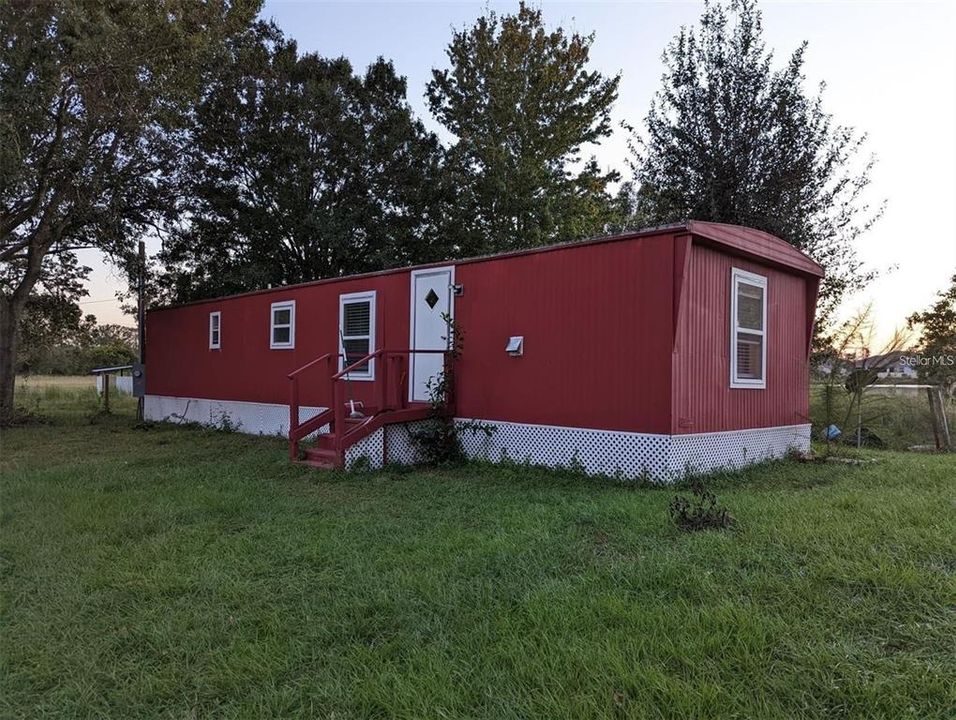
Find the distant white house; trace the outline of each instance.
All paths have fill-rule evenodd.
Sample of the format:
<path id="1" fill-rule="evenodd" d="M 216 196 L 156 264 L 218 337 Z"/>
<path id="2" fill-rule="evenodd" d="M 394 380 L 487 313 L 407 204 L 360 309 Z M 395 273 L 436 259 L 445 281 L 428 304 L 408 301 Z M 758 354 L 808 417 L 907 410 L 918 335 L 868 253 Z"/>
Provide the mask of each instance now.
<path id="1" fill-rule="evenodd" d="M 877 378 L 883 380 L 914 380 L 918 378 L 915 354 L 908 352 L 899 351 L 881 355 L 874 355 L 858 360 L 854 363 L 855 367 L 860 369 L 869 368 L 878 368 Z"/>

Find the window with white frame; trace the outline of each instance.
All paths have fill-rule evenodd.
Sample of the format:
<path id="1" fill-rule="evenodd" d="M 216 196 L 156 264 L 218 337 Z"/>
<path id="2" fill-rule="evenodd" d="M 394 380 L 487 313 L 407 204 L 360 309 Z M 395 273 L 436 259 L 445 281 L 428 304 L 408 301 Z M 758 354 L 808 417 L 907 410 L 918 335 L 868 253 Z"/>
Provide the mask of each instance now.
<path id="1" fill-rule="evenodd" d="M 209 314 L 209 349 L 221 349 L 221 312 L 216 311 Z"/>
<path id="2" fill-rule="evenodd" d="M 272 302 L 271 308 L 270 349 L 293 349 L 295 338 L 295 301 Z"/>
<path id="3" fill-rule="evenodd" d="M 767 277 L 734 268 L 732 272 L 731 293 L 731 388 L 766 388 L 767 324 Z"/>
<path id="4" fill-rule="evenodd" d="M 340 370 L 360 360 L 375 350 L 375 309 L 376 295 L 375 291 L 363 292 L 340 295 L 340 354 Z M 350 371 L 349 375 L 350 379 L 363 380 L 374 380 L 374 358 Z"/>

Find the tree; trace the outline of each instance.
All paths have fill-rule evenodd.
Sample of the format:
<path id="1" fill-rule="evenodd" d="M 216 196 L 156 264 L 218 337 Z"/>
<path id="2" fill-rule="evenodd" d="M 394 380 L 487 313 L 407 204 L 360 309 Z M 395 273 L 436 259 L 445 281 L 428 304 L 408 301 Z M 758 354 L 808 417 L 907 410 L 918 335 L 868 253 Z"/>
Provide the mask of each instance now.
<path id="1" fill-rule="evenodd" d="M 115 325 L 99 325 L 92 328 L 86 342 L 75 352 L 67 355 L 67 359 L 73 361 L 68 372 L 72 374 L 87 374 L 97 367 L 115 367 L 133 364 L 138 359 L 137 346 L 137 332 L 135 328 Z"/>
<path id="2" fill-rule="evenodd" d="M 132 364 L 137 358 L 136 328 L 114 325 L 97 326 L 95 315 L 81 316 L 68 311 L 57 328 L 44 336 L 41 343 L 24 342 L 18 357 L 17 372 L 23 374 L 86 375 L 94 368 L 127 365 Z M 28 310 L 24 314 L 24 319 L 31 316 L 28 302 Z"/>
<path id="3" fill-rule="evenodd" d="M 54 347 L 63 343 L 75 343 L 91 324 L 84 317 L 78 301 L 86 292 L 84 284 L 90 269 L 78 263 L 75 253 L 64 251 L 49 256 L 44 262 L 38 279 L 22 308 L 16 325 L 15 345 L 19 350 L 14 366 L 17 373 L 26 372 L 44 372 L 37 369 L 45 367 L 44 357 Z M 0 288 L 10 287 L 16 283 L 19 271 L 15 263 L 0 264 Z"/>
<path id="4" fill-rule="evenodd" d="M 803 91 L 804 42 L 781 68 L 774 68 L 773 55 L 764 45 L 761 15 L 754 0 L 707 1 L 698 28 L 682 29 L 663 53 L 666 69 L 645 124 L 644 135 L 633 135 L 632 169 L 641 191 L 639 214 L 657 224 L 690 218 L 751 226 L 783 238 L 822 264 L 828 273 L 821 287 L 817 327 L 825 328 L 844 293 L 861 287 L 873 276 L 863 270 L 855 252 L 855 242 L 882 213 L 863 202 L 875 158 L 860 158 L 866 137 L 835 123 L 822 104 L 823 85 L 814 97 Z"/>
<path id="5" fill-rule="evenodd" d="M 173 197 L 170 188 L 183 119 L 201 82 L 202 68 L 212 65 L 222 37 L 250 23 L 259 6 L 246 0 L 183 3 L 176 0 L 114 3 L 107 0 L 52 0 L 43 3 L 17 0 L 0 3 L 0 201 L 0 391 L 0 422 L 8 421 L 14 414 L 14 375 L 19 320 L 35 287 L 54 281 L 59 271 L 77 272 L 74 249 L 96 247 L 114 258 L 130 252 L 138 236 L 169 214 Z"/>
<path id="6" fill-rule="evenodd" d="M 172 299 L 180 301 L 366 271 L 433 259 L 445 254 L 437 225 L 440 148 L 437 138 L 414 119 L 406 100 L 406 83 L 383 58 L 377 60 L 359 77 L 346 59 L 303 54 L 272 25 L 259 23 L 229 45 L 229 59 L 198 105 L 182 185 L 188 224 L 167 239 L 161 258 L 171 270 L 161 280 Z"/>
<path id="7" fill-rule="evenodd" d="M 919 347 L 923 360 L 917 369 L 920 379 L 925 382 L 943 386 L 952 395 L 956 390 L 956 275 L 952 275 L 950 288 L 939 293 L 936 301 L 929 309 L 912 314 L 908 319 L 908 326 L 912 329 L 920 327 Z"/>
<path id="8" fill-rule="evenodd" d="M 432 113 L 456 139 L 448 154 L 448 179 L 457 192 L 450 213 L 459 253 L 474 254 L 538 245 L 601 231 L 614 210 L 606 187 L 619 176 L 613 172 L 602 172 L 595 160 L 581 162 L 582 148 L 611 134 L 610 109 L 617 96 L 620 75 L 608 78 L 587 67 L 594 36 L 568 35 L 561 29 L 547 31 L 540 11 L 521 3 L 517 14 L 500 16 L 492 11 L 469 28 L 455 33 L 447 51 L 451 69 L 434 71 L 426 92 Z"/>
<path id="9" fill-rule="evenodd" d="M 88 336 L 95 323 L 94 316 L 84 316 L 80 307 L 74 300 L 62 295 L 45 293 L 32 295 L 28 300 L 20 317 L 17 340 L 19 351 L 15 370 L 19 374 L 39 373 L 46 374 L 54 372 L 50 360 L 55 348 L 68 347 L 79 347 Z"/>
<path id="10" fill-rule="evenodd" d="M 138 334 L 135 328 L 111 324 L 97 325 L 95 316 L 83 313 L 75 298 L 62 294 L 41 293 L 29 297 L 21 316 L 18 334 L 19 351 L 16 366 L 16 374 L 42 374 L 65 375 L 87 374 L 96 367 L 132 364 L 137 356 Z"/>

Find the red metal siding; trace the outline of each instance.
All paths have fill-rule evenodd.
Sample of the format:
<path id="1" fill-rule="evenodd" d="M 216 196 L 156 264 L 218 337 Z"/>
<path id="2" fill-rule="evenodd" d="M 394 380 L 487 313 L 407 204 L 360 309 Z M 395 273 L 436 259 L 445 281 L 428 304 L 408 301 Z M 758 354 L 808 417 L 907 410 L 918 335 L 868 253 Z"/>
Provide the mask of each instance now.
<path id="1" fill-rule="evenodd" d="M 147 390 L 149 394 L 172 396 L 288 404 L 288 373 L 323 354 L 337 351 L 339 294 L 376 290 L 376 345 L 403 349 L 408 345 L 409 274 L 401 273 L 283 289 L 150 312 L 147 319 Z M 269 348 L 270 304 L 287 300 L 296 300 L 295 350 L 273 350 Z M 327 384 L 319 381 L 323 373 L 317 370 L 303 376 L 300 398 L 302 405 L 328 405 Z M 221 311 L 221 350 L 208 350 L 208 314 L 216 310 Z M 369 402 L 372 397 L 372 382 L 352 381 L 355 398 Z"/>
<path id="2" fill-rule="evenodd" d="M 695 242 L 692 249 L 674 355 L 674 433 L 692 433 L 801 424 L 808 422 L 808 370 L 806 335 L 808 294 L 807 283 L 813 280 L 728 255 Z M 767 350 L 767 381 L 765 389 L 730 389 L 730 297 L 731 269 L 735 267 L 768 277 Z"/>
<path id="3" fill-rule="evenodd" d="M 671 275 L 672 249 L 670 234 L 636 240 L 570 248 L 457 266 L 455 280 L 463 285 L 464 295 L 456 300 L 456 318 L 464 333 L 464 350 L 460 365 L 458 412 L 460 416 L 552 425 L 666 433 L 670 425 L 670 349 L 672 338 Z M 512 359 L 504 351 L 509 335 L 524 335 L 524 356 Z"/>
<path id="4" fill-rule="evenodd" d="M 459 365 L 458 415 L 506 421 L 664 433 L 670 428 L 670 346 L 673 330 L 671 309 L 673 280 L 670 272 L 672 253 L 670 234 L 636 240 L 582 246 L 458 264 L 455 281 L 464 287 L 463 295 L 455 299 L 455 316 L 464 334 L 464 353 Z M 149 394 L 287 404 L 287 373 L 337 347 L 338 298 L 341 293 L 377 290 L 377 348 L 403 349 L 409 344 L 410 274 L 406 271 L 289 288 L 150 312 L 147 324 L 148 358 L 147 386 Z M 296 347 L 293 351 L 269 349 L 270 303 L 296 299 Z M 328 405 L 319 370 L 303 378 L 301 404 Z M 208 350 L 208 313 L 222 311 L 222 349 Z M 511 358 L 504 351 L 509 335 L 525 335 L 524 356 Z M 353 382 L 357 399 L 373 399 L 371 383 Z"/>
<path id="5" fill-rule="evenodd" d="M 807 325 L 816 279 L 778 247 L 768 264 L 726 254 L 742 250 L 731 243 L 712 245 L 729 232 L 750 258 L 766 239 L 703 224 L 706 238 L 682 226 L 618 238 L 456 263 L 456 280 L 465 290 L 455 301 L 456 318 L 464 336 L 464 352 L 459 364 L 458 415 L 493 420 L 654 433 L 692 433 L 805 423 L 808 412 Z M 337 348 L 339 295 L 370 290 L 377 291 L 376 348 L 405 349 L 409 342 L 410 269 L 405 269 L 249 294 L 150 312 L 147 318 L 147 390 L 149 394 L 284 404 L 288 403 L 287 373 Z M 729 388 L 729 286 L 732 266 L 768 276 L 768 382 L 764 391 Z M 269 349 L 270 303 L 296 300 L 296 349 Z M 299 395 L 302 405 L 328 405 L 327 385 L 319 368 L 303 377 Z M 208 313 L 221 311 L 222 350 L 208 350 Z M 524 356 L 512 359 L 504 350 L 510 335 L 525 336 Z M 371 402 L 375 383 L 353 381 L 355 398 Z"/>

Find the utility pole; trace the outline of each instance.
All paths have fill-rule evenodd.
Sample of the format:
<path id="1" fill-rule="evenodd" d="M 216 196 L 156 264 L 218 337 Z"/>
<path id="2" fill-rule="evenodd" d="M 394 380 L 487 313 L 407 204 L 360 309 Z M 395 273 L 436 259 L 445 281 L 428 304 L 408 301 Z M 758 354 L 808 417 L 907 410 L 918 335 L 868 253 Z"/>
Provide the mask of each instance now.
<path id="1" fill-rule="evenodd" d="M 138 249 L 138 303 L 137 308 L 139 361 L 141 368 L 145 363 L 146 359 L 145 355 L 145 282 L 146 266 L 145 241 L 140 239 Z M 141 394 L 137 400 L 137 420 L 141 423 L 144 419 L 144 398 Z"/>

